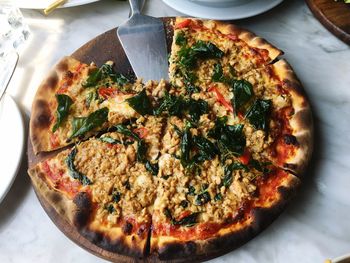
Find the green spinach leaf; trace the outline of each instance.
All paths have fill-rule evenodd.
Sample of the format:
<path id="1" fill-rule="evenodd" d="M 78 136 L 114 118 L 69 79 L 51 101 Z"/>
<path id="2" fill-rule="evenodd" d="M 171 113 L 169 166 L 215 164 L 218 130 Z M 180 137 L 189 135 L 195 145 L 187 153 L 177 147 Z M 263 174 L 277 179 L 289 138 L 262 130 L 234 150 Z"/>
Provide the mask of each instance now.
<path id="1" fill-rule="evenodd" d="M 169 219 L 170 219 L 172 225 L 177 226 L 181 226 L 190 227 L 196 224 L 198 219 L 199 212 L 193 213 L 187 216 L 186 216 L 179 220 L 176 220 L 176 219 L 172 217 L 171 212 L 167 207 L 164 211 L 164 215 Z"/>
<path id="2" fill-rule="evenodd" d="M 72 178 L 77 180 L 81 182 L 82 185 L 88 185 L 92 184 L 92 182 L 88 177 L 77 170 L 74 164 L 74 160 L 77 153 L 77 149 L 75 147 L 69 154 L 66 159 L 66 163 L 68 167 L 69 171 L 70 174 Z"/>
<path id="3" fill-rule="evenodd" d="M 95 111 L 88 116 L 86 117 L 77 117 L 73 119 L 73 124 L 72 122 L 73 130 L 71 136 L 71 138 L 73 138 L 84 135 L 85 133 L 90 131 L 100 126 L 105 123 L 108 119 L 108 114 L 109 110 L 105 107 Z"/>
<path id="4" fill-rule="evenodd" d="M 153 109 L 151 102 L 146 93 L 146 91 L 144 88 L 140 93 L 133 97 L 126 99 L 126 100 L 131 107 L 137 112 L 142 115 L 151 114 L 152 114 L 152 107 Z"/>
<path id="5" fill-rule="evenodd" d="M 240 112 L 246 104 L 250 101 L 254 94 L 253 92 L 253 88 L 250 82 L 243 80 L 238 80 L 234 81 L 232 86 L 234 95 L 231 101 L 233 107 L 235 112 L 236 116 L 239 110 Z"/>
<path id="6" fill-rule="evenodd" d="M 225 82 L 225 79 L 224 78 L 222 65 L 220 63 L 216 63 L 214 66 L 214 69 L 212 77 L 212 81 L 215 82 Z"/>
<path id="7" fill-rule="evenodd" d="M 153 175 L 155 176 L 157 175 L 159 171 L 159 167 L 158 163 L 154 163 L 154 164 L 149 161 L 148 160 L 145 164 L 145 168 Z"/>
<path id="8" fill-rule="evenodd" d="M 73 101 L 68 95 L 62 94 L 56 94 L 56 99 L 58 104 L 56 112 L 56 122 L 54 126 L 53 127 L 52 132 L 55 132 L 59 127 L 64 120 L 68 115 L 70 107 L 73 103 Z"/>
<path id="9" fill-rule="evenodd" d="M 121 199 L 121 193 L 115 189 L 114 190 L 112 194 L 112 200 L 114 203 L 118 203 Z"/>
<path id="10" fill-rule="evenodd" d="M 199 205 L 200 206 L 205 204 L 211 201 L 211 199 L 210 195 L 208 191 L 205 191 L 196 196 L 195 201 L 195 205 Z"/>
<path id="11" fill-rule="evenodd" d="M 116 132 L 120 133 L 124 135 L 132 138 L 137 141 L 141 140 L 140 139 L 138 135 L 130 130 L 124 125 L 120 124 L 113 126 L 116 128 Z"/>
<path id="12" fill-rule="evenodd" d="M 176 36 L 175 39 L 175 43 L 176 45 L 183 46 L 187 44 L 187 40 L 185 36 L 185 33 L 183 31 L 179 31 Z"/>
<path id="13" fill-rule="evenodd" d="M 200 40 L 196 42 L 191 48 L 196 57 L 203 58 L 222 58 L 224 54 L 224 52 L 220 50 L 217 46 L 210 42 L 207 42 Z"/>
<path id="14" fill-rule="evenodd" d="M 193 142 L 194 146 L 198 149 L 198 152 L 193 158 L 197 164 L 199 162 L 203 162 L 206 160 L 210 160 L 212 159 L 219 153 L 217 148 L 216 145 L 209 140 L 201 136 L 194 136 L 193 138 Z"/>
<path id="15" fill-rule="evenodd" d="M 205 101 L 201 99 L 195 100 L 193 99 L 189 99 L 187 103 L 187 110 L 190 116 L 190 118 L 193 123 L 197 123 L 199 120 L 201 115 L 205 114 L 209 112 L 209 109 L 208 102 Z"/>
<path id="16" fill-rule="evenodd" d="M 271 108 L 272 105 L 271 100 L 265 100 L 257 99 L 249 109 L 246 114 L 245 116 L 253 126 L 255 129 L 260 130 L 267 130 L 268 124 L 268 118 Z"/>

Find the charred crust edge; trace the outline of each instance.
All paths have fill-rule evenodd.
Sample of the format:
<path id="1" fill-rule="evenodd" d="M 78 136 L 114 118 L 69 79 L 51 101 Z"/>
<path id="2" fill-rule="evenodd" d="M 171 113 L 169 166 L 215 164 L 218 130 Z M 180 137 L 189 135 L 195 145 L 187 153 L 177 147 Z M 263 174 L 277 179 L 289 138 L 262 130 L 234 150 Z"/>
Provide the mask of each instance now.
<path id="1" fill-rule="evenodd" d="M 140 259 L 145 257 L 145 251 L 140 250 L 136 247 L 132 247 L 126 243 L 125 238 L 121 237 L 115 240 L 112 240 L 106 235 L 101 232 L 90 229 L 86 227 L 79 230 L 79 233 L 95 245 L 107 251 L 119 254 L 125 256 L 135 257 Z"/>
<path id="2" fill-rule="evenodd" d="M 79 229 L 87 225 L 89 221 L 92 210 L 92 204 L 91 199 L 88 193 L 84 192 L 80 192 L 74 197 L 73 201 L 76 206 L 76 210 L 74 214 L 73 224 Z"/>

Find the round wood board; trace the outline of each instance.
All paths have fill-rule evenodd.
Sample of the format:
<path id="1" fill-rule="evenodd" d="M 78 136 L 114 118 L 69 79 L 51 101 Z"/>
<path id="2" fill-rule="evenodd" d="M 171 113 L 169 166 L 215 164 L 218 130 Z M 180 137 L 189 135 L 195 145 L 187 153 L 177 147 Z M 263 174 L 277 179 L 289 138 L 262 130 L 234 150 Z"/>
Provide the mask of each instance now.
<path id="1" fill-rule="evenodd" d="M 134 77 L 133 71 L 116 34 L 117 27 L 98 36 L 85 44 L 73 53 L 71 56 L 80 61 L 89 64 L 94 61 L 99 67 L 106 61 L 110 60 L 115 62 L 114 67 L 115 71 L 129 76 Z M 93 244 L 79 233 L 76 228 L 72 226 L 69 222 L 56 212 L 54 208 L 47 203 L 46 199 L 34 188 L 37 196 L 43 208 L 50 218 L 61 231 L 69 238 L 78 245 L 95 255 L 113 262 L 136 262 L 135 258 L 121 255 L 107 251 Z M 41 153 L 37 155 L 34 154 L 30 139 L 28 136 L 27 150 L 28 164 L 30 168 L 37 163 L 51 156 L 55 155 L 68 147 L 48 153 Z M 171 46 L 173 31 L 171 24 L 174 18 L 162 18 L 167 34 L 166 38 L 169 52 Z M 144 261 L 154 262 L 154 259 L 141 260 Z"/>
<path id="2" fill-rule="evenodd" d="M 346 4 L 342 2 L 344 0 L 339 0 L 339 3 L 332 0 L 306 0 L 309 7 L 317 19 L 332 33 L 340 39 L 350 45 L 350 4 Z"/>
<path id="3" fill-rule="evenodd" d="M 100 35 L 90 41 L 74 52 L 71 56 L 80 61 L 87 64 L 94 62 L 99 66 L 109 60 L 116 62 L 114 66 L 115 71 L 125 74 L 129 76 L 134 76 L 132 69 L 129 62 L 117 37 L 115 28 Z M 77 229 L 73 226 L 64 218 L 56 212 L 56 211 L 34 187 L 37 196 L 42 206 L 50 218 L 65 235 L 78 245 L 95 255 L 113 262 L 135 262 L 139 261 L 146 262 L 159 262 L 159 259 L 151 256 L 141 260 L 136 259 L 132 257 L 120 255 L 106 250 L 95 245 L 79 233 Z M 257 226 L 243 230 L 250 234 L 250 239 L 244 239 L 244 232 L 239 232 L 239 239 L 229 246 L 226 244 L 221 247 L 212 253 L 204 254 L 190 260 L 194 262 L 210 259 L 221 255 L 227 253 L 243 244 L 258 234 L 270 224 L 274 220 L 269 220 Z M 48 153 L 41 153 L 37 155 L 33 154 L 32 144 L 28 136 L 28 147 L 27 151 L 29 168 L 37 163 L 67 148 L 68 147 Z M 171 46 L 173 34 L 173 30 L 171 24 L 174 18 L 162 18 L 164 23 L 167 34 L 167 43 L 169 52 Z M 268 216 L 275 220 L 287 204 L 283 201 L 272 208 Z M 286 203 L 292 193 L 285 192 Z M 264 210 L 258 210 L 262 217 L 266 217 Z M 182 262 L 180 259 L 175 262 Z"/>

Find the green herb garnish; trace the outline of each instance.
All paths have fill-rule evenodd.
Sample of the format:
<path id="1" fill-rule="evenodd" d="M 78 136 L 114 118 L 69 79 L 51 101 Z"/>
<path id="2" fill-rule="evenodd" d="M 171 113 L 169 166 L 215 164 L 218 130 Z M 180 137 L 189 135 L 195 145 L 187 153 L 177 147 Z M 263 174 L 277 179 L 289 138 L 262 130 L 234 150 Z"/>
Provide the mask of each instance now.
<path id="1" fill-rule="evenodd" d="M 232 87 L 234 96 L 233 97 L 231 101 L 234 110 L 236 116 L 239 110 L 240 112 L 246 104 L 250 101 L 254 94 L 252 85 L 248 81 L 242 80 L 236 80 L 238 81 L 234 81 Z"/>
<path id="2" fill-rule="evenodd" d="M 185 33 L 183 31 L 179 31 L 176 36 L 175 39 L 175 43 L 176 45 L 183 46 L 187 44 L 187 40 L 185 36 Z"/>
<path id="3" fill-rule="evenodd" d="M 181 226 L 190 227 L 196 224 L 198 218 L 199 212 L 193 213 L 187 216 L 186 216 L 179 220 L 176 220 L 176 219 L 172 217 L 170 210 L 166 208 L 164 211 L 164 215 L 169 219 L 170 219 L 172 225 L 177 226 Z"/>
<path id="4" fill-rule="evenodd" d="M 157 175 L 159 171 L 159 167 L 158 163 L 154 163 L 154 164 L 149 161 L 148 160 L 145 164 L 145 168 L 153 175 L 155 176 Z"/>
<path id="5" fill-rule="evenodd" d="M 56 112 L 56 122 L 54 126 L 53 127 L 52 132 L 55 132 L 64 120 L 68 115 L 70 106 L 73 104 L 73 100 L 67 95 L 63 94 L 56 94 L 56 99 L 58 104 Z"/>
<path id="6" fill-rule="evenodd" d="M 270 112 L 271 108 L 272 105 L 271 100 L 263 100 L 257 99 L 249 109 L 246 114 L 245 116 L 253 126 L 255 129 L 260 130 L 267 130 L 268 125 L 267 120 L 268 122 L 268 116 Z"/>
<path id="7" fill-rule="evenodd" d="M 138 113 L 142 115 L 151 114 L 152 114 L 152 107 L 153 109 L 151 102 L 146 93 L 146 91 L 144 88 L 140 93 L 133 97 L 126 99 L 126 100 L 131 107 Z"/>
<path id="8" fill-rule="evenodd" d="M 73 130 L 71 136 L 71 138 L 73 138 L 84 135 L 85 133 L 90 131 L 100 126 L 105 123 L 108 119 L 108 113 L 109 111 L 107 107 L 100 109 L 92 113 L 87 117 L 75 117 L 72 122 Z"/>
<path id="9" fill-rule="evenodd" d="M 77 180 L 81 182 L 82 185 L 88 185 L 92 184 L 92 182 L 88 177 L 77 170 L 74 164 L 74 160 L 77 153 L 77 149 L 75 147 L 69 154 L 66 159 L 66 163 L 68 167 L 69 171 L 70 174 L 72 178 Z"/>

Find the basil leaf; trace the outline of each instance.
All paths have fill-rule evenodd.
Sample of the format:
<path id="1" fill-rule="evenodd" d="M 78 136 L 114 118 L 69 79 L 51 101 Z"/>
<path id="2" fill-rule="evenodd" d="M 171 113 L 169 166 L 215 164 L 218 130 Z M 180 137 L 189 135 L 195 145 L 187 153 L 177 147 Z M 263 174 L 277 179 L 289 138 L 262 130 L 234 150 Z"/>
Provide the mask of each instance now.
<path id="1" fill-rule="evenodd" d="M 214 129 L 213 127 L 208 133 L 208 137 L 209 137 L 213 138 L 217 140 L 219 139 L 222 132 L 222 131 L 226 125 L 228 118 L 227 116 L 222 116 L 224 117 L 218 117 L 215 123 Z"/>
<path id="2" fill-rule="evenodd" d="M 185 100 L 182 96 L 178 96 L 172 95 L 165 91 L 165 95 L 160 105 L 154 110 L 154 114 L 158 116 L 164 111 L 167 111 L 170 116 L 182 117 L 187 111 L 190 116 L 191 122 L 198 122 L 201 115 L 208 113 L 208 103 L 201 99 L 196 100 L 192 99 Z"/>
<path id="3" fill-rule="evenodd" d="M 58 104 L 56 112 L 56 122 L 54 126 L 53 127 L 52 132 L 55 132 L 64 120 L 68 115 L 70 106 L 73 104 L 73 100 L 67 95 L 63 94 L 56 94 L 56 99 Z"/>
<path id="4" fill-rule="evenodd" d="M 109 78 L 120 86 L 122 86 L 130 82 L 125 76 L 119 73 L 115 73 L 111 65 L 107 64 L 103 64 L 100 68 L 93 70 L 89 75 L 87 79 L 83 85 L 83 87 L 87 88 L 90 87 L 95 87 L 100 81 L 104 79 Z"/>
<path id="5" fill-rule="evenodd" d="M 111 137 L 105 136 L 98 139 L 100 140 L 100 141 L 111 144 L 122 144 L 122 142 Z"/>
<path id="6" fill-rule="evenodd" d="M 189 186 L 188 189 L 188 193 L 186 194 L 193 196 L 195 195 L 195 191 L 196 191 L 195 187 L 191 186 Z"/>
<path id="7" fill-rule="evenodd" d="M 196 224 L 197 223 L 198 215 L 200 214 L 199 212 L 193 213 L 187 216 L 186 216 L 179 220 L 174 219 L 171 214 L 171 211 L 167 208 L 166 208 L 163 213 L 169 219 L 170 219 L 172 225 L 177 226 L 183 226 L 190 227 Z"/>
<path id="8" fill-rule="evenodd" d="M 105 107 L 95 111 L 95 112 L 91 113 L 88 117 L 82 117 L 74 118 L 72 124 L 73 128 L 73 132 L 72 133 L 71 138 L 77 137 L 83 135 L 87 132 L 92 130 L 100 126 L 107 121 L 108 121 L 108 114 L 109 110 Z"/>
<path id="9" fill-rule="evenodd" d="M 116 132 L 120 133 L 126 136 L 131 137 L 136 140 L 139 141 L 140 139 L 138 135 L 130 130 L 125 126 L 121 124 L 113 126 L 116 128 Z"/>
<path id="10" fill-rule="evenodd" d="M 68 167 L 70 175 L 72 178 L 80 181 L 82 185 L 88 185 L 92 184 L 91 180 L 88 177 L 77 170 L 74 164 L 74 160 L 77 153 L 77 149 L 75 147 L 69 154 L 66 159 L 66 163 Z"/>
<path id="11" fill-rule="evenodd" d="M 131 107 L 137 112 L 142 115 L 151 114 L 152 114 L 152 107 L 153 109 L 151 102 L 146 93 L 146 91 L 144 88 L 140 93 L 133 97 L 126 99 L 126 100 Z"/>
<path id="12" fill-rule="evenodd" d="M 194 158 L 195 162 L 202 162 L 206 160 L 210 160 L 214 158 L 218 153 L 218 149 L 217 149 L 216 145 L 209 140 L 201 136 L 195 136 L 193 139 L 194 144 L 196 148 L 197 148 L 199 152 Z"/>
<path id="13" fill-rule="evenodd" d="M 248 81 L 242 80 L 238 80 L 233 82 L 233 93 L 234 95 L 231 101 L 233 107 L 236 115 L 237 115 L 238 111 L 241 111 L 243 106 L 245 106 L 250 100 L 253 96 L 253 89 L 252 85 Z"/>
<path id="14" fill-rule="evenodd" d="M 143 140 L 135 133 L 130 130 L 126 127 L 124 125 L 120 124 L 115 126 L 117 132 L 118 132 L 126 136 L 131 137 L 137 141 L 137 161 L 142 163 L 146 163 L 147 161 L 146 157 L 147 149 L 147 145 L 144 140 Z"/>
<path id="15" fill-rule="evenodd" d="M 214 66 L 213 74 L 212 77 L 212 81 L 217 82 L 225 82 L 223 81 L 224 79 L 223 70 L 221 65 L 220 63 L 216 63 Z"/>
<path id="16" fill-rule="evenodd" d="M 174 219 L 170 222 L 174 225 L 176 225 L 190 227 L 196 224 L 198 219 L 199 212 L 196 212 L 184 217 L 178 221 Z"/>
<path id="17" fill-rule="evenodd" d="M 196 93 L 200 91 L 199 87 L 195 86 L 196 75 L 190 70 L 195 69 L 196 65 L 197 59 L 204 58 L 221 58 L 224 53 L 212 43 L 208 42 L 201 41 L 197 41 L 192 47 L 186 47 L 184 44 L 178 52 L 178 61 L 177 61 L 179 73 L 183 78 L 187 93 L 191 94 Z"/>
<path id="18" fill-rule="evenodd" d="M 92 87 L 96 86 L 99 81 L 101 80 L 102 76 L 102 70 L 97 68 L 90 73 L 87 79 L 83 85 L 82 86 L 86 88 L 91 87 Z"/>
<path id="19" fill-rule="evenodd" d="M 232 173 L 235 170 L 241 170 L 247 171 L 249 170 L 247 166 L 243 164 L 238 162 L 234 162 L 224 168 L 224 177 L 223 177 L 221 185 L 226 186 L 224 187 L 229 187 L 232 183 L 233 180 Z"/>
<path id="20" fill-rule="evenodd" d="M 208 191 L 206 191 L 198 195 L 197 196 L 195 200 L 195 205 L 199 205 L 199 206 L 203 205 L 207 203 L 211 200 L 210 193 L 209 195 Z"/>
<path id="21" fill-rule="evenodd" d="M 181 206 L 184 208 L 188 207 L 188 201 L 184 200 L 183 199 L 180 203 L 180 207 Z"/>
<path id="22" fill-rule="evenodd" d="M 194 84 L 197 79 L 196 75 L 193 72 L 186 70 L 183 71 L 184 82 L 187 93 L 191 94 L 200 92 L 200 88 Z"/>
<path id="23" fill-rule="evenodd" d="M 183 46 L 187 44 L 187 40 L 185 36 L 185 33 L 183 31 L 179 31 L 181 32 L 178 32 L 175 38 L 175 43 L 176 45 Z"/>
<path id="24" fill-rule="evenodd" d="M 152 175 L 156 176 L 158 174 L 159 170 L 159 168 L 158 163 L 153 164 L 149 161 L 148 160 L 145 164 L 146 171 L 147 169 Z"/>
<path id="25" fill-rule="evenodd" d="M 267 125 L 268 118 L 271 108 L 272 105 L 271 100 L 265 100 L 257 99 L 249 109 L 245 116 L 253 126 L 255 129 L 260 130 L 267 130 L 268 124 Z"/>
<path id="26" fill-rule="evenodd" d="M 100 99 L 99 98 L 98 92 L 99 91 L 95 90 L 89 93 L 88 94 L 86 98 L 85 103 L 86 107 L 89 108 L 92 101 Z"/>
<path id="27" fill-rule="evenodd" d="M 196 100 L 192 99 L 191 99 L 187 102 L 188 108 L 187 106 L 188 110 L 191 120 L 191 121 L 195 123 L 199 121 L 201 115 L 208 113 L 209 109 L 208 103 L 205 101 L 201 99 Z"/>
<path id="28" fill-rule="evenodd" d="M 112 80 L 120 86 L 124 86 L 125 84 L 130 83 L 130 80 L 122 74 L 120 73 L 114 73 L 111 77 Z"/>
<path id="29" fill-rule="evenodd" d="M 183 113 L 183 112 L 186 108 L 186 102 L 182 96 L 178 96 L 172 95 L 165 91 L 165 95 L 160 105 L 155 111 L 155 115 L 159 115 L 161 113 L 165 110 L 167 111 L 170 116 L 176 116 L 181 117 Z"/>
<path id="30" fill-rule="evenodd" d="M 249 166 L 257 170 L 258 171 L 263 172 L 261 173 L 266 174 L 270 173 L 270 169 L 267 166 L 271 165 L 271 162 L 264 162 L 260 163 L 260 162 L 251 158 L 249 161 Z"/>
<path id="31" fill-rule="evenodd" d="M 115 209 L 113 205 L 111 204 L 107 205 L 105 208 L 110 214 L 116 211 L 115 210 Z"/>
<path id="32" fill-rule="evenodd" d="M 114 190 L 112 194 L 112 200 L 114 203 L 118 203 L 121 199 L 121 193 L 118 191 Z"/>
<path id="33" fill-rule="evenodd" d="M 214 198 L 214 201 L 221 201 L 223 198 L 221 193 L 217 193 Z"/>
<path id="34" fill-rule="evenodd" d="M 200 40 L 196 42 L 191 48 L 195 54 L 195 56 L 202 58 L 222 58 L 224 54 L 224 52 L 220 50 L 217 46 L 210 42 L 205 42 L 201 40 Z"/>
<path id="35" fill-rule="evenodd" d="M 240 156 L 243 154 L 245 146 L 246 146 L 246 141 L 245 136 L 243 132 L 243 126 L 242 124 L 239 124 L 235 125 L 227 125 L 223 128 L 219 138 L 218 143 L 220 149 L 224 154 L 228 154 L 236 156 Z"/>
<path id="36" fill-rule="evenodd" d="M 163 212 L 166 217 L 167 218 L 171 220 L 172 220 L 172 218 L 171 211 L 167 208 L 163 210 L 165 211 Z"/>
<path id="37" fill-rule="evenodd" d="M 192 145 L 192 136 L 188 128 L 183 132 L 183 133 L 180 144 L 181 156 L 181 163 L 183 167 L 187 167 L 190 163 L 190 152 Z"/>

